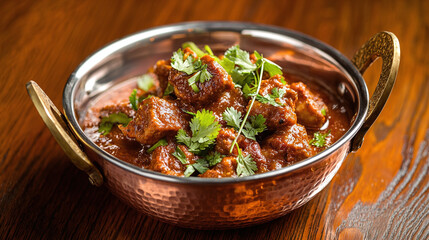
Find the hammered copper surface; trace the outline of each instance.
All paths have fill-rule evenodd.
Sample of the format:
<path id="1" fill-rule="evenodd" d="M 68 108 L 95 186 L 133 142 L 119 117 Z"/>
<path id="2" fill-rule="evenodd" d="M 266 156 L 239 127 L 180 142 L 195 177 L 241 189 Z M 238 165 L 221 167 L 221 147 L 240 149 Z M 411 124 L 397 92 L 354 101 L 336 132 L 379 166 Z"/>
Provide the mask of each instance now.
<path id="1" fill-rule="evenodd" d="M 249 226 L 269 221 L 284 215 L 290 211 L 299 207 L 306 203 L 311 199 L 329 183 L 341 165 L 348 152 L 349 144 L 347 143 L 335 152 L 324 159 L 300 169 L 286 174 L 264 179 L 263 181 L 251 181 L 222 184 L 211 183 L 203 184 L 173 183 L 154 179 L 132 173 L 99 157 L 95 153 L 87 151 L 91 158 L 97 160 L 104 170 L 105 179 L 109 189 L 124 202 L 141 212 L 149 215 L 168 223 L 190 228 L 203 229 L 225 229 Z"/>

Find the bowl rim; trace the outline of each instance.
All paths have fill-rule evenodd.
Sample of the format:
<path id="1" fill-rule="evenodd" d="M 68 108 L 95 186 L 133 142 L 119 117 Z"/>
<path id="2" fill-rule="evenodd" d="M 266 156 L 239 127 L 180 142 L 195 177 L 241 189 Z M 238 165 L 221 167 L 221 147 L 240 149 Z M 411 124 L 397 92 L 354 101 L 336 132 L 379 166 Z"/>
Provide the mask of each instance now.
<path id="1" fill-rule="evenodd" d="M 336 49 L 331 46 L 305 34 L 285 28 L 269 25 L 245 22 L 229 21 L 195 21 L 191 22 L 183 22 L 150 28 L 131 34 L 107 44 L 90 55 L 83 61 L 78 66 L 69 77 L 63 91 L 63 105 L 65 116 L 71 129 L 83 143 L 98 155 L 116 166 L 134 174 L 152 179 L 181 184 L 231 184 L 278 177 L 321 161 L 350 141 L 356 134 L 363 124 L 366 117 L 369 101 L 369 93 L 365 82 L 362 76 L 351 61 Z M 182 33 L 190 29 L 207 31 L 225 31 L 241 33 L 247 30 L 256 30 L 278 34 L 298 40 L 319 50 L 333 58 L 351 77 L 358 93 L 357 96 L 358 109 L 355 116 L 355 120 L 345 134 L 331 146 L 314 156 L 297 162 L 291 165 L 275 170 L 250 176 L 233 178 L 220 178 L 180 177 L 168 175 L 146 169 L 140 168 L 124 161 L 104 151 L 93 142 L 86 135 L 78 123 L 73 102 L 74 96 L 74 88 L 78 85 L 80 72 L 84 71 L 86 67 L 104 56 L 105 57 L 123 47 L 126 47 L 143 40 L 162 35 L 170 35 L 176 33 Z"/>

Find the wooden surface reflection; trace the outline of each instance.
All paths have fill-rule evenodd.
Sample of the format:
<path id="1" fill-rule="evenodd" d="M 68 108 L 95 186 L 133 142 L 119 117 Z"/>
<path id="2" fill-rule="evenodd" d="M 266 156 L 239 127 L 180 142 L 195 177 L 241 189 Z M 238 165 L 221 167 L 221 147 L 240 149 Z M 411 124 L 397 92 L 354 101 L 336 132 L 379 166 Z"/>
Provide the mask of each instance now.
<path id="1" fill-rule="evenodd" d="M 110 1 L 1 1 L 0 6 L 0 77 L 2 85 L 0 92 L 0 111 L 3 115 L 0 126 L 0 239 L 45 238 L 50 239 L 81 238 L 100 239 L 265 239 L 271 238 L 298 239 L 326 238 L 353 239 L 369 238 L 392 239 L 427 239 L 429 235 L 429 156 L 429 44 L 429 1 L 422 1 L 251 1 Z M 348 157 L 331 184 L 309 203 L 284 217 L 268 223 L 249 228 L 225 231 L 199 231 L 174 227 L 138 213 L 112 196 L 105 187 L 98 188 L 90 186 L 85 174 L 77 170 L 68 160 L 39 117 L 25 91 L 25 83 L 30 80 L 36 80 L 57 106 L 61 107 L 63 87 L 69 75 L 85 57 L 109 42 L 142 29 L 182 21 L 192 20 L 237 20 L 275 25 L 303 32 L 331 45 L 350 57 L 368 39 L 376 33 L 385 30 L 395 33 L 401 44 L 401 65 L 397 81 L 387 105 L 367 135 L 361 149 Z M 375 88 L 381 65 L 377 61 L 364 76 L 371 91 Z"/>

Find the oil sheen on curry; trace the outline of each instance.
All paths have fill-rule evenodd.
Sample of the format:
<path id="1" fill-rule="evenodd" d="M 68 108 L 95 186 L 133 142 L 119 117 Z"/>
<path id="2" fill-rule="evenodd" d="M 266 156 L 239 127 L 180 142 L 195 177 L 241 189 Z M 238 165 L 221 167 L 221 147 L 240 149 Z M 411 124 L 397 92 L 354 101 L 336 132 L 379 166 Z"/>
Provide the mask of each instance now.
<path id="1" fill-rule="evenodd" d="M 143 75 L 127 80 L 104 93 L 88 111 L 82 125 L 87 135 L 102 149 L 122 160 L 139 167 L 174 176 L 214 178 L 248 176 L 278 169 L 310 157 L 322 151 L 337 140 L 348 130 L 350 123 L 348 112 L 338 99 L 323 88 L 287 73 L 287 65 L 283 68 L 257 52 L 250 53 L 242 49 L 237 45 L 230 48 L 222 54 L 214 55 L 209 46 L 200 49 L 193 43 L 187 42 L 168 59 L 158 61 Z"/>

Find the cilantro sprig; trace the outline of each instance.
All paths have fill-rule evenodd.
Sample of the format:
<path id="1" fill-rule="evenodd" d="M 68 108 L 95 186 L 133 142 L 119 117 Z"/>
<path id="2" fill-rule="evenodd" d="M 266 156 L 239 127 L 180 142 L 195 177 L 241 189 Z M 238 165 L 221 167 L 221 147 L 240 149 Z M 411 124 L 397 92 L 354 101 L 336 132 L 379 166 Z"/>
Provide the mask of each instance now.
<path id="1" fill-rule="evenodd" d="M 310 140 L 309 144 L 318 147 L 324 147 L 326 144 L 326 139 L 330 134 L 331 131 L 329 130 L 328 132 L 324 133 L 322 133 L 318 132 L 314 133 L 314 136 L 312 140 Z"/>
<path id="2" fill-rule="evenodd" d="M 250 154 L 243 156 L 242 152 L 237 143 L 235 143 L 238 151 L 238 155 L 236 159 L 237 161 L 237 166 L 236 171 L 238 176 L 241 177 L 247 176 L 254 175 L 258 168 L 255 161 L 252 158 Z"/>
<path id="3" fill-rule="evenodd" d="M 280 89 L 276 87 L 272 89 L 272 93 L 270 94 L 263 95 L 257 94 L 256 96 L 256 100 L 260 101 L 258 102 L 269 104 L 278 107 L 285 105 L 280 103 L 279 104 L 276 100 L 277 98 L 281 98 L 286 94 L 286 90 L 282 88 L 280 88 Z"/>
<path id="4" fill-rule="evenodd" d="M 257 135 L 265 130 L 266 128 L 265 122 L 266 120 L 261 114 L 257 114 L 259 115 L 249 117 L 249 121 L 246 122 L 243 129 L 242 130 L 243 135 L 250 139 L 257 141 L 256 140 L 256 135 Z M 232 107 L 230 107 L 225 110 L 223 114 L 223 118 L 227 123 L 227 125 L 239 130 L 242 122 L 241 116 L 242 114 Z"/>
<path id="5" fill-rule="evenodd" d="M 129 125 L 128 124 L 132 119 L 133 118 L 129 118 L 126 114 L 122 113 L 113 113 L 106 117 L 104 117 L 102 118 L 99 126 L 98 132 L 99 132 L 104 135 L 106 135 L 111 132 L 112 127 L 116 124 L 121 124 L 125 126 Z"/>
<path id="6" fill-rule="evenodd" d="M 198 111 L 195 115 L 191 120 L 190 125 L 192 136 L 190 136 L 182 129 L 179 130 L 176 136 L 177 142 L 182 143 L 188 147 L 190 152 L 198 154 L 202 152 L 212 145 L 213 145 L 221 127 L 219 123 L 216 121 L 212 111 L 210 111 L 203 109 L 202 111 Z"/>
<path id="7" fill-rule="evenodd" d="M 137 84 L 138 88 L 143 89 L 141 90 L 147 91 L 154 86 L 154 83 L 155 79 L 149 74 L 144 74 L 137 79 Z"/>
<path id="8" fill-rule="evenodd" d="M 165 139 L 161 139 L 148 149 L 146 152 L 150 154 L 151 153 L 158 147 L 161 146 L 167 146 L 168 144 L 168 143 Z"/>
<path id="9" fill-rule="evenodd" d="M 178 147 L 177 146 L 175 150 L 176 151 L 171 154 L 178 159 L 182 164 L 186 166 L 186 169 L 184 173 L 185 177 L 189 177 L 190 176 L 196 171 L 197 171 L 202 174 L 208 170 L 209 164 L 206 160 L 202 158 L 197 160 L 195 163 L 191 164 L 190 163 L 187 159 L 185 153 Z"/>
<path id="10" fill-rule="evenodd" d="M 213 77 L 207 69 L 207 65 L 202 63 L 201 59 L 196 59 L 190 54 L 185 60 L 183 51 L 180 48 L 178 51 L 174 52 L 171 61 L 171 66 L 175 69 L 179 71 L 184 72 L 188 75 L 195 74 L 187 80 L 189 84 L 195 92 L 199 92 L 199 87 L 195 84 L 198 82 L 203 83 L 210 80 Z"/>

